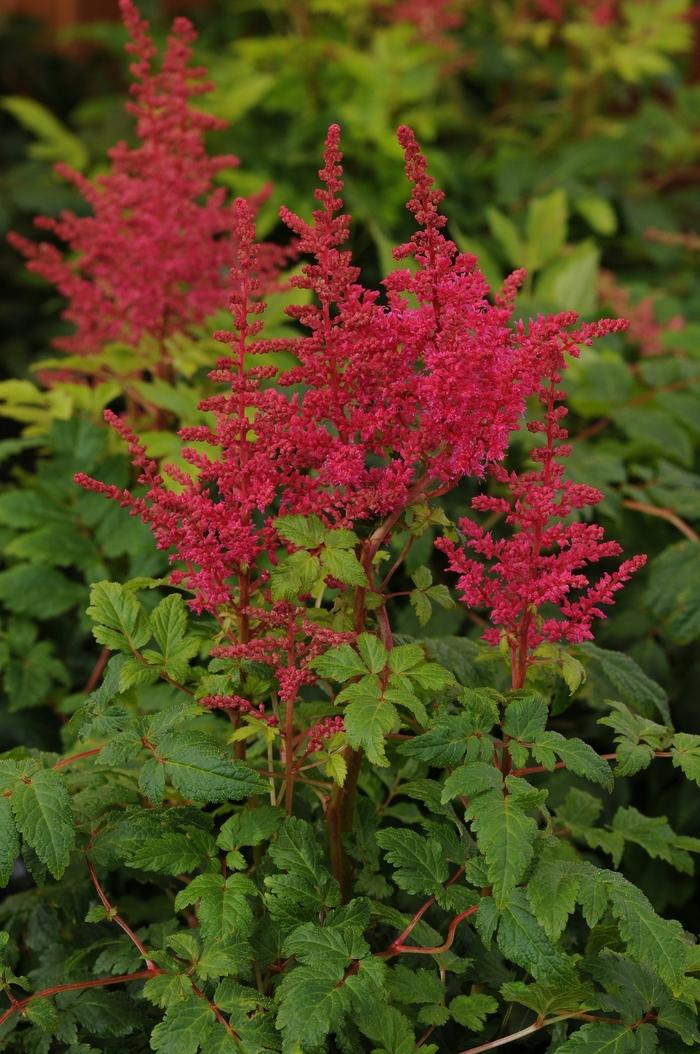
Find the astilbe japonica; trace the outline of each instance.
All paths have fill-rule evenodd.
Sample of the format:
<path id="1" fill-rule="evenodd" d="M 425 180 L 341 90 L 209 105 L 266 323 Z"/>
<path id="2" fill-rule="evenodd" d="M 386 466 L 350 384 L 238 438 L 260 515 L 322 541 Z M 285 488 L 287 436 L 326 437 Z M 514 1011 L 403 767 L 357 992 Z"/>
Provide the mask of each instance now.
<path id="1" fill-rule="evenodd" d="M 590 863 L 592 841 L 577 860 L 574 831 L 556 829 L 544 804 L 547 793 L 523 777 L 563 768 L 610 788 L 610 756 L 546 728 L 547 700 L 519 690 L 542 642 L 581 641 L 642 558 L 637 557 L 587 587 L 586 566 L 619 554 L 597 526 L 573 518 L 600 498 L 594 488 L 566 481 L 561 376 L 569 354 L 625 324 L 608 321 L 579 325 L 574 313 L 514 322 L 518 271 L 492 299 L 473 258 L 461 254 L 445 234 L 441 201 L 412 132 L 400 128 L 417 232 L 395 254 L 415 265 L 390 274 L 381 292 L 363 288 L 345 245 L 349 221 L 342 211 L 339 129 L 331 127 L 312 222 L 282 212 L 310 259 L 297 282 L 315 300 L 290 311 L 305 330 L 291 344 L 263 338 L 265 268 L 250 203 L 238 198 L 232 212 L 237 251 L 230 274 L 231 329 L 216 336 L 227 348 L 211 377 L 225 388 L 201 403 L 209 424 L 182 430 L 184 468 L 159 468 L 124 417 L 108 411 L 107 418 L 128 445 L 139 479 L 132 493 L 78 474 L 78 483 L 117 501 L 146 522 L 173 563 L 171 584 L 191 594 L 192 626 L 177 591 L 147 612 L 134 595 L 143 584 L 97 583 L 91 609 L 98 641 L 115 652 L 104 683 L 72 720 L 81 748 L 44 771 L 36 760 L 4 760 L 11 808 L 59 878 L 69 864 L 77 836 L 36 838 L 35 811 L 26 823 L 21 806 L 34 782 L 61 783 L 61 770 L 95 762 L 110 785 L 105 807 L 102 784 L 79 829 L 90 882 L 102 907 L 87 919 L 120 927 L 132 958 L 96 957 L 93 977 L 50 983 L 20 1000 L 11 995 L 0 1026 L 17 1026 L 26 1010 L 65 991 L 146 982 L 140 994 L 165 1011 L 149 1039 L 153 1050 L 279 1049 L 320 1051 L 329 1036 L 351 1035 L 354 1050 L 418 1046 L 452 1020 L 488 1038 L 462 1054 L 477 1054 L 558 1026 L 560 1042 L 570 1019 L 585 1042 L 592 1030 L 635 1036 L 662 1016 L 655 1006 L 607 1017 L 613 1003 L 587 980 L 603 961 L 588 954 L 578 983 L 577 923 L 559 940 L 578 901 L 589 927 L 614 916 L 632 968 L 652 969 L 656 945 L 664 947 L 661 977 L 679 985 L 692 952 L 678 924 L 661 918 L 623 876 Z M 451 540 L 442 541 L 467 603 L 490 608 L 494 644 L 504 632 L 510 646 L 513 693 L 475 687 L 425 657 L 421 643 L 396 643 L 390 620 L 391 588 L 419 514 L 430 524 L 431 503 L 467 476 L 510 487 L 512 500 L 485 492 L 473 506 L 505 517 L 513 535 L 501 541 L 466 519 L 461 526 L 478 561 Z M 122 860 L 144 890 L 153 872 L 158 906 L 136 933 L 105 890 Z M 502 999 L 532 1007 L 532 992 L 546 994 L 535 1021 L 513 1032 L 484 1020 L 500 1003 L 481 993 L 482 975 L 496 964 Z M 534 450 L 535 470 L 519 475 L 502 467 L 510 433 L 533 397 L 545 408 L 528 427 L 545 442 Z M 414 1015 L 427 1030 L 413 1042 L 415 984 L 438 988 L 428 1017 Z M 139 689 L 166 680 L 168 696 L 162 710 L 143 703 Z M 394 965 L 403 956 L 437 957 L 432 974 Z M 281 349 L 294 352 L 298 364 L 284 374 L 267 362 Z M 69 806 L 50 815 L 63 834 Z M 408 998 L 396 1009 L 395 987 L 410 985 Z M 406 895 L 428 898 L 405 913 Z M 322 764 L 331 783 L 307 775 Z M 217 710 L 229 715 L 232 731 L 216 720 Z M 363 756 L 376 768 L 360 780 Z M 400 554 L 384 572 L 392 542 Z M 398 794 L 414 801 L 391 811 Z M 330 873 L 320 835 L 325 822 Z M 363 808 L 353 808 L 359 782 Z"/>
<path id="2" fill-rule="evenodd" d="M 460 522 L 465 548 L 444 537 L 435 544 L 448 555 L 450 571 L 457 572 L 460 597 L 471 608 L 487 608 L 491 624 L 483 637 L 494 646 L 504 635 L 510 655 L 513 688 L 523 688 L 528 667 L 535 661 L 534 654 L 541 643 L 579 643 L 592 639 L 591 622 L 605 616 L 600 606 L 613 604 L 616 593 L 647 560 L 642 554 L 631 558 L 590 584 L 586 572 L 588 567 L 622 553 L 619 543 L 605 540 L 601 525 L 569 518 L 580 510 L 600 503 L 604 495 L 594 487 L 566 479 L 564 459 L 572 452 L 562 422 L 567 413 L 559 387 L 567 353 L 577 357 L 579 344 L 590 344 L 593 338 L 625 328 L 626 322 L 605 320 L 583 326 L 569 334 L 565 327 L 576 320 L 574 315 L 561 315 L 531 323 L 530 333 L 542 362 L 542 382 L 536 390 L 543 416 L 528 423 L 528 431 L 542 435 L 545 441 L 531 452 L 537 467 L 519 474 L 496 464 L 491 470 L 492 477 L 509 490 L 509 498 L 483 493 L 472 500 L 472 509 L 503 517 L 513 533 L 501 539 L 466 516 Z"/>
<path id="3" fill-rule="evenodd" d="M 62 163 L 56 171 L 79 191 L 90 211 L 86 216 L 65 209 L 58 218 L 38 217 L 35 225 L 50 232 L 62 245 L 47 241 L 36 243 L 13 232 L 9 240 L 26 256 L 29 268 L 53 284 L 67 301 L 63 316 L 74 330 L 53 342 L 61 351 L 80 356 L 97 356 L 108 342 L 121 341 L 136 346 L 146 335 L 158 343 L 161 359 L 157 372 L 168 374 L 163 340 L 225 307 L 227 296 L 226 274 L 236 248 L 232 205 L 224 188 L 214 185 L 217 174 L 240 163 L 234 155 L 207 155 L 205 133 L 226 128 L 226 123 L 194 107 L 192 102 L 212 88 L 203 68 L 191 64 L 195 31 L 187 18 L 175 19 L 160 66 L 156 65 L 156 49 L 147 24 L 130 0 L 120 0 L 120 10 L 130 37 L 126 47 L 134 60 L 129 68 L 133 79 L 127 109 L 135 121 L 136 145 L 120 142 L 109 151 L 109 169 L 92 179 Z M 265 247 L 265 270 L 270 277 L 276 272 L 281 251 Z"/>
<path id="4" fill-rule="evenodd" d="M 592 619 L 643 559 L 634 558 L 573 601 L 570 591 L 585 588 L 584 566 L 620 552 L 596 524 L 560 522 L 568 514 L 601 499 L 593 488 L 564 480 L 559 458 L 566 452 L 558 387 L 567 354 L 578 355 L 578 346 L 625 326 L 604 320 L 574 328 L 578 317 L 571 312 L 513 324 L 514 299 L 524 272 L 512 274 L 493 302 L 474 258 L 460 253 L 444 233 L 441 200 L 411 129 L 398 130 L 412 192 L 408 205 L 418 225 L 414 236 L 394 252 L 398 260 L 413 257 L 414 270 L 397 270 L 385 280 L 386 299 L 362 286 L 345 244 L 350 220 L 342 211 L 342 161 L 339 127 L 329 128 L 316 208 L 310 224 L 283 208 L 282 217 L 298 237 L 300 251 L 311 256 L 294 284 L 313 293 L 314 302 L 288 310 L 309 332 L 290 343 L 262 339 L 261 250 L 255 243 L 253 209 L 240 198 L 233 209 L 239 256 L 231 272 L 233 329 L 216 335 L 232 349 L 211 375 L 229 389 L 201 403 L 215 423 L 182 430 L 190 472 L 171 467 L 169 484 L 125 423 L 109 411 L 107 417 L 129 443 L 144 492 L 139 496 L 79 475 L 81 485 L 112 497 L 143 519 L 176 566 L 171 581 L 193 593 L 192 609 L 212 615 L 221 629 L 212 654 L 235 664 L 263 663 L 274 678 L 253 700 L 244 689 L 212 692 L 201 699 L 208 707 L 276 724 L 262 697 L 284 707 L 284 750 L 287 758 L 299 743 L 293 708 L 303 687 L 317 680 L 311 664 L 327 648 L 352 639 L 374 621 L 385 648 L 393 645 L 385 592 L 395 567 L 378 583 L 373 560 L 411 507 L 448 492 L 466 476 L 483 477 L 486 471 L 513 489 L 514 504 L 488 494 L 474 500 L 474 507 L 503 513 L 517 529 L 511 540 L 496 541 L 468 519 L 461 524 L 474 549 L 497 562 L 492 575 L 446 539 L 439 543 L 460 575 L 460 592 L 469 604 L 491 607 L 491 643 L 505 630 L 512 654 L 514 686 L 521 686 L 534 649 L 542 640 L 584 640 Z M 322 540 L 307 545 L 312 575 L 298 577 L 293 595 L 277 591 L 273 581 L 282 546 L 292 553 L 305 547 L 278 525 L 310 516 L 324 529 L 346 532 L 359 557 L 346 579 L 327 570 L 313 586 Z M 542 468 L 519 477 L 501 466 L 510 435 L 533 392 L 545 403 L 544 421 L 528 426 L 545 434 L 545 446 L 533 455 Z M 325 589 L 354 597 L 352 609 L 330 625 L 318 608 Z M 254 366 L 255 356 L 291 347 L 299 364 L 281 375 L 273 365 Z M 538 617 L 544 603 L 559 605 L 562 619 Z M 292 778 L 287 787 L 287 807 L 291 808 Z"/>

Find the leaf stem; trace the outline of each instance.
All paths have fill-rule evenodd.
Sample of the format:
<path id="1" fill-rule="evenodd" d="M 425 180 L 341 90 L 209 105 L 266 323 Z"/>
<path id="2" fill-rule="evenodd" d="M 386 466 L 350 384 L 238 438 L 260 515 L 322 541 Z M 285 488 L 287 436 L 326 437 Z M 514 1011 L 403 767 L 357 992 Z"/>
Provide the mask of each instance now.
<path id="1" fill-rule="evenodd" d="M 146 967 L 149 971 L 153 971 L 155 967 L 144 945 L 110 902 L 99 881 L 91 861 L 87 857 L 87 864 L 92 883 L 103 906 L 108 914 L 109 919 L 118 925 L 137 949 L 146 963 Z"/>
<path id="2" fill-rule="evenodd" d="M 49 997 L 62 992 L 82 990 L 88 988 L 100 987 L 150 978 L 167 972 L 160 968 L 152 965 L 151 969 L 146 969 L 124 974 L 76 982 L 65 983 L 42 989 L 21 1000 L 13 1000 L 12 1004 L 0 1017 L 0 1027 L 16 1013 L 20 1013 L 35 1000 L 40 998 Z"/>

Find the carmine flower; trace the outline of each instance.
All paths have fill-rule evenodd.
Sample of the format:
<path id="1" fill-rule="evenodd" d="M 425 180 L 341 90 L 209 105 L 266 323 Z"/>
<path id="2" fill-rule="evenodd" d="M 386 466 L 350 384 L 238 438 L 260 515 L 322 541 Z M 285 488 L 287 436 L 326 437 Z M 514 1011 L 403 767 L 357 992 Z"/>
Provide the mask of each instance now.
<path id="1" fill-rule="evenodd" d="M 504 633 L 511 655 L 513 687 L 521 687 L 537 646 L 545 641 L 578 643 L 592 638 L 591 625 L 594 619 L 606 617 L 601 606 L 613 604 L 616 591 L 647 561 L 642 554 L 627 560 L 591 584 L 586 573 L 589 566 L 621 554 L 619 543 L 605 540 L 602 526 L 568 519 L 572 512 L 601 502 L 603 495 L 594 487 L 565 479 L 563 460 L 572 450 L 565 442 L 569 434 L 561 423 L 568 412 L 561 402 L 565 395 L 558 387 L 565 364 L 564 352 L 578 355 L 578 343 L 589 344 L 594 337 L 622 329 L 625 322 L 605 320 L 568 331 L 576 316 L 565 314 L 531 322 L 526 339 L 533 349 L 533 360 L 539 360 L 543 379 L 537 391 L 543 410 L 541 419 L 530 422 L 528 430 L 544 435 L 544 443 L 531 453 L 536 467 L 519 475 L 497 465 L 490 474 L 509 490 L 509 498 L 481 494 L 471 502 L 474 509 L 502 516 L 513 533 L 502 539 L 467 517 L 459 522 L 466 541 L 463 547 L 443 537 L 435 544 L 447 554 L 449 568 L 458 575 L 458 587 L 462 600 L 471 607 L 489 609 L 492 626 L 483 636 L 494 645 Z"/>
<path id="2" fill-rule="evenodd" d="M 314 292 L 314 303 L 289 309 L 289 313 L 310 331 L 291 346 L 300 365 L 280 377 L 280 384 L 300 386 L 292 401 L 294 412 L 276 446 L 287 448 L 289 474 L 282 501 L 285 511 L 315 513 L 338 522 L 354 522 L 388 515 L 401 506 L 450 488 L 465 474 L 482 473 L 488 464 L 502 456 L 534 381 L 510 318 L 517 274 L 494 305 L 488 298 L 488 288 L 473 257 L 462 254 L 442 232 L 447 220 L 438 210 L 444 194 L 436 189 L 413 133 L 406 127 L 398 131 L 413 192 L 408 205 L 419 227 L 412 239 L 395 253 L 399 259 L 413 255 L 418 272 L 396 271 L 385 280 L 387 302 L 375 291 L 365 289 L 345 247 L 350 218 L 342 213 L 342 160 L 339 127 L 330 127 L 315 210 L 310 224 L 283 208 L 282 217 L 298 237 L 299 251 L 313 257 L 294 284 Z"/>
<path id="3" fill-rule="evenodd" d="M 231 604 L 231 577 L 245 578 L 261 551 L 274 550 L 275 535 L 269 523 L 276 492 L 283 480 L 284 466 L 264 443 L 254 441 L 251 432 L 251 414 L 272 420 L 286 411 L 287 402 L 274 388 L 261 386 L 276 372 L 274 366 L 248 366 L 246 358 L 276 350 L 279 342 L 258 340 L 264 267 L 261 247 L 256 244 L 252 206 L 240 197 L 234 204 L 230 221 L 238 246 L 238 259 L 231 272 L 232 331 L 216 333 L 216 338 L 230 345 L 232 356 L 221 359 L 212 374 L 214 379 L 228 384 L 228 391 L 205 400 L 200 407 L 213 415 L 214 427 L 199 426 L 181 430 L 183 440 L 213 447 L 218 453 L 211 457 L 200 449 L 185 447 L 182 457 L 192 465 L 192 474 L 170 466 L 167 471 L 175 486 L 167 483 L 127 425 L 108 410 L 104 416 L 128 441 L 133 462 L 140 470 L 138 481 L 147 491 L 138 497 L 79 474 L 76 478 L 80 484 L 114 498 L 149 525 L 160 549 L 167 550 L 180 566 L 172 573 L 173 583 L 182 583 L 195 594 L 194 608 L 215 613 Z M 248 598 L 240 598 L 241 617 Z"/>
<path id="4" fill-rule="evenodd" d="M 61 350 L 82 356 L 98 353 L 108 341 L 124 341 L 136 346 L 145 335 L 160 343 L 167 336 L 202 320 L 227 304 L 226 273 L 237 247 L 231 209 L 224 189 L 213 186 L 216 174 L 239 163 L 232 155 L 207 156 L 204 134 L 226 124 L 192 107 L 191 101 L 211 89 L 204 69 L 190 65 L 196 33 L 185 18 L 175 19 L 159 69 L 154 68 L 155 48 L 145 23 L 130 0 L 120 0 L 121 12 L 130 37 L 127 49 L 133 57 L 131 95 L 127 108 L 134 118 L 137 143 L 133 148 L 122 141 L 109 151 L 110 168 L 92 180 L 63 164 L 56 170 L 82 194 L 92 214 L 83 216 L 65 210 L 58 219 L 40 216 L 35 222 L 63 243 L 62 248 L 51 242 L 34 243 L 18 235 L 10 234 L 10 240 L 27 258 L 29 268 L 57 287 L 67 302 L 63 317 L 75 327 L 71 334 L 54 341 Z M 266 268 L 271 274 L 278 265 L 279 250 L 267 249 Z"/>

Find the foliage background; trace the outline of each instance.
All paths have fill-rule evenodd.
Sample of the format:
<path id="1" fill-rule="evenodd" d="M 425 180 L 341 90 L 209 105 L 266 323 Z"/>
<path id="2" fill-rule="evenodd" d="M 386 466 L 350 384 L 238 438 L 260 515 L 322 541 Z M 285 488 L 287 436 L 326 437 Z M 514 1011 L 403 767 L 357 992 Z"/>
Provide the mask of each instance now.
<path id="1" fill-rule="evenodd" d="M 332 120 L 343 125 L 348 207 L 354 216 L 353 250 L 370 282 L 387 272 L 389 248 L 410 230 L 396 125 L 413 125 L 447 195 L 451 234 L 462 248 L 478 252 L 485 275 L 495 283 L 517 265 L 531 272 L 520 307 L 524 314 L 572 307 L 588 318 L 607 312 L 631 318 L 629 333 L 609 338 L 568 372 L 575 446 L 571 472 L 607 493 L 601 512 L 607 530 L 628 552 L 648 552 L 649 566 L 626 591 L 598 642 L 629 655 L 665 690 L 676 729 L 696 733 L 700 675 L 700 463 L 700 239 L 700 6 L 684 0 L 622 0 L 616 3 L 509 0 L 453 4 L 338 0 L 214 1 L 202 8 L 178 5 L 202 30 L 196 53 L 208 65 L 215 89 L 204 105 L 231 125 L 211 138 L 213 149 L 238 153 L 242 168 L 226 176 L 231 190 L 247 194 L 269 181 L 274 189 L 262 212 L 261 233 L 272 240 L 283 238 L 275 216 L 281 201 L 306 215 L 321 141 Z M 98 424 L 101 406 L 70 397 L 49 399 L 27 384 L 61 328 L 57 295 L 25 270 L 15 252 L 5 244 L 0 251 L 0 323 L 4 331 L 0 393 L 5 477 L 0 502 L 0 540 L 6 564 L 0 573 L 2 702 L 0 744 L 59 749 L 62 727 L 80 700 L 98 655 L 84 615 L 90 581 L 157 574 L 163 569 L 146 532 L 121 512 L 73 490 L 72 474 L 78 470 L 126 482 L 127 461 L 111 447 Z M 118 24 L 73 26 L 53 41 L 32 21 L 15 15 L 0 22 L 0 229 L 30 233 L 32 216 L 80 206 L 71 189 L 52 173 L 52 161 L 66 160 L 90 175 L 100 170 L 107 147 L 130 131 L 122 106 L 126 72 Z M 700 836 L 696 791 L 670 767 L 655 766 L 627 783 L 618 805 L 633 805 L 648 815 L 668 815 L 679 833 Z M 698 930 L 697 879 L 630 847 L 622 865 L 660 909 Z M 206 341 L 201 333 L 186 345 L 188 382 L 165 406 L 177 421 L 191 422 L 206 364 Z M 593 708 L 577 705 L 562 716 L 576 734 L 595 742 L 597 709 L 610 689 L 610 672 L 592 665 L 584 694 Z M 410 635 L 479 634 L 460 611 L 438 611 L 425 631 L 407 604 L 397 629 Z M 156 2 L 141 7 L 162 34 L 169 16 Z M 409 572 L 423 563 L 431 539 L 413 549 Z M 466 489 L 448 510 L 454 516 L 470 497 Z M 617 697 L 640 686 L 617 683 Z M 433 570 L 437 581 L 445 581 L 439 560 Z M 41 543 L 49 522 L 53 540 Z"/>

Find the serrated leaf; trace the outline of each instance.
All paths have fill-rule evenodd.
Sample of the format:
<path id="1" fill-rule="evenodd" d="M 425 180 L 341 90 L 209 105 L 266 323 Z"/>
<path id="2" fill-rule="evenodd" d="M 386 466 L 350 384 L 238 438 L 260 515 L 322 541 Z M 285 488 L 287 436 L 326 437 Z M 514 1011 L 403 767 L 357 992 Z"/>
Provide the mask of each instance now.
<path id="1" fill-rule="evenodd" d="M 303 593 L 311 592 L 318 581 L 320 570 L 320 563 L 319 558 L 304 551 L 299 551 L 281 561 L 270 573 L 270 584 L 273 600 L 292 599 Z"/>
<path id="2" fill-rule="evenodd" d="M 59 773 L 49 769 L 35 771 L 29 776 L 22 778 L 14 787 L 11 800 L 13 814 L 19 831 L 54 877 L 59 879 L 67 867 L 75 843 L 75 833 L 70 800 L 64 781 Z"/>
<path id="3" fill-rule="evenodd" d="M 481 1031 L 489 1014 L 495 1013 L 498 1009 L 498 1001 L 491 996 L 480 994 L 472 995 L 459 995 L 452 1000 L 449 1007 L 450 1013 L 457 1023 L 473 1031 Z"/>
<path id="4" fill-rule="evenodd" d="M 357 644 L 359 652 L 370 673 L 377 674 L 384 670 L 388 661 L 388 654 L 386 649 L 380 640 L 372 634 L 367 633 L 363 633 L 358 636 Z"/>
<path id="5" fill-rule="evenodd" d="M 446 778 L 441 797 L 443 803 L 448 801 L 457 796 L 462 795 L 470 799 L 478 795 L 493 791 L 500 792 L 503 786 L 503 777 L 500 771 L 492 764 L 484 762 L 469 762 L 456 769 Z"/>
<path id="6" fill-rule="evenodd" d="M 400 721 L 395 705 L 383 697 L 377 678 L 366 678 L 367 684 L 350 685 L 341 695 L 346 699 L 351 698 L 344 712 L 345 734 L 351 747 L 364 749 L 370 762 L 385 768 L 389 763 L 385 752 L 384 741 L 386 733 L 398 730 Z"/>
<path id="7" fill-rule="evenodd" d="M 627 654 L 600 648 L 589 642 L 578 646 L 578 652 L 585 657 L 589 686 L 599 684 L 602 689 L 601 695 L 609 699 L 618 699 L 625 704 L 633 711 L 649 717 L 656 711 L 660 713 L 665 723 L 671 724 L 667 695 L 662 687 L 646 675 L 639 665 Z"/>
<path id="8" fill-rule="evenodd" d="M 261 805 L 254 808 L 247 808 L 241 810 L 226 820 L 222 826 L 217 839 L 217 845 L 224 850 L 231 850 L 244 846 L 254 846 L 259 844 L 272 836 L 278 828 L 285 812 L 281 807 L 269 805 Z"/>
<path id="9" fill-rule="evenodd" d="M 58 1025 L 59 1019 L 58 1013 L 52 1001 L 45 997 L 36 997 L 30 1001 L 24 1012 L 28 1020 L 33 1024 L 38 1026 L 43 1032 L 54 1033 Z"/>
<path id="10" fill-rule="evenodd" d="M 20 843 L 12 812 L 10 801 L 6 796 L 0 796 L 0 887 L 6 886 L 12 873 L 14 862 L 20 854 Z"/>
<path id="11" fill-rule="evenodd" d="M 322 522 L 317 516 L 285 515 L 274 520 L 274 525 L 281 537 L 290 542 L 298 548 L 307 550 L 319 548 L 323 544 L 327 531 Z"/>
<path id="12" fill-rule="evenodd" d="M 665 817 L 646 817 L 633 807 L 621 807 L 616 812 L 612 822 L 612 829 L 626 840 L 642 847 L 651 857 L 664 860 L 679 870 L 688 874 L 693 874 L 693 861 L 686 849 L 690 847 L 685 840 L 676 835 L 669 825 Z M 689 844 L 694 847 L 695 839 Z M 696 845 L 700 850 L 700 841 Z"/>
<path id="13" fill-rule="evenodd" d="M 399 887 L 409 893 L 428 893 L 435 896 L 438 901 L 444 903 L 445 895 L 443 884 L 448 878 L 448 866 L 440 842 L 403 828 L 388 828 L 378 832 L 376 836 L 377 844 L 385 851 L 387 859 L 395 869 L 393 877 Z"/>
<path id="14" fill-rule="evenodd" d="M 186 887 L 177 894 L 174 906 L 177 911 L 198 902 L 197 913 L 203 938 L 227 938 L 233 935 L 246 937 L 252 927 L 253 918 L 252 911 L 248 898 L 255 896 L 257 891 L 250 879 L 242 875 L 232 875 L 227 878 L 220 874 L 209 873 L 196 876 Z"/>
<path id="15" fill-rule="evenodd" d="M 197 1054 L 201 1045 L 205 1043 L 211 1026 L 215 1020 L 213 1011 L 206 1000 L 198 997 L 191 992 L 184 999 L 167 1007 L 164 1018 L 152 1031 L 150 1045 L 153 1050 L 165 1054 Z"/>
<path id="16" fill-rule="evenodd" d="M 630 1028 L 620 1024 L 608 1024 L 597 1022 L 591 1022 L 585 1024 L 570 1036 L 566 1042 L 558 1048 L 558 1054 L 633 1054 L 638 1050 L 634 1034 Z"/>
<path id="17" fill-rule="evenodd" d="M 94 621 L 93 634 L 96 640 L 112 650 L 130 653 L 144 646 L 149 641 L 151 634 L 149 619 L 144 609 L 135 597 L 119 583 L 103 581 L 92 586 L 90 593 L 90 605 L 87 610 L 87 615 Z"/>
<path id="18" fill-rule="evenodd" d="M 594 782 L 610 790 L 614 783 L 612 772 L 608 762 L 602 758 L 584 741 L 573 737 L 567 738 L 555 732 L 545 732 L 533 747 L 533 754 L 537 760 L 546 765 L 546 752 L 553 751 L 571 772 Z"/>
<path id="19" fill-rule="evenodd" d="M 323 552 L 321 559 L 321 566 L 323 574 L 334 578 L 346 585 L 358 587 L 367 585 L 367 575 L 354 552 L 343 549 L 326 548 Z"/>
<path id="20" fill-rule="evenodd" d="M 157 743 L 157 756 L 162 759 L 167 777 L 183 795 L 196 801 L 209 802 L 238 801 L 247 798 L 266 789 L 267 785 L 255 772 L 242 762 L 231 760 L 212 738 L 203 733 L 188 732 L 184 733 L 167 733 Z"/>
<path id="21" fill-rule="evenodd" d="M 700 547 L 696 542 L 686 541 L 670 547 L 651 562 L 646 592 L 646 601 L 654 615 L 660 618 L 665 631 L 673 642 L 681 645 L 690 643 L 700 636 Z"/>
<path id="22" fill-rule="evenodd" d="M 524 893 L 520 890 L 516 890 L 509 901 L 503 906 L 498 924 L 497 941 L 500 950 L 507 959 L 518 964 L 530 973 L 537 981 L 562 981 L 567 978 L 571 980 L 574 976 L 571 962 L 563 951 L 551 941 L 528 907 Z"/>
<path id="23" fill-rule="evenodd" d="M 564 931 L 570 915 L 575 911 L 580 883 L 580 877 L 577 872 L 575 862 L 559 860 L 544 860 L 535 867 L 527 886 L 526 893 L 529 904 L 537 920 L 552 940 L 558 939 Z"/>
<path id="24" fill-rule="evenodd" d="M 174 875 L 193 872 L 215 851 L 214 842 L 207 833 L 191 829 L 188 833 L 174 832 L 164 832 L 154 837 L 149 837 L 137 843 L 127 842 L 123 851 L 123 857 L 128 866 L 138 869 Z"/>
<path id="25" fill-rule="evenodd" d="M 672 763 L 675 767 L 679 767 L 687 777 L 700 785 L 700 735 L 694 735 L 686 733 L 677 733 L 673 738 L 671 746 Z"/>
<path id="26" fill-rule="evenodd" d="M 312 660 L 309 665 L 320 677 L 335 680 L 341 683 L 353 677 L 365 675 L 368 671 L 363 661 L 354 649 L 348 644 L 343 644 L 330 649 L 322 655 Z"/>
<path id="27" fill-rule="evenodd" d="M 649 967 L 668 985 L 672 992 L 676 992 L 682 982 L 689 945 L 684 936 L 682 927 L 677 921 L 663 918 L 656 914 L 646 897 L 630 883 L 623 880 L 610 882 L 608 889 L 612 913 L 617 920 L 621 936 L 625 942 L 629 955 Z M 613 874 L 616 881 L 621 877 Z"/>
<path id="28" fill-rule="evenodd" d="M 395 647 L 389 652 L 388 659 L 389 669 L 394 673 L 398 674 L 408 672 L 423 663 L 424 659 L 423 649 L 419 645 L 411 644 L 406 644 Z"/>
<path id="29" fill-rule="evenodd" d="M 534 837 L 537 831 L 537 824 L 517 803 L 513 795 L 496 792 L 480 794 L 469 802 L 469 812 L 472 817 L 472 826 L 477 838 L 478 845 L 485 858 L 492 885 L 494 901 L 499 908 L 507 901 L 516 885 L 520 881 L 532 858 Z"/>

